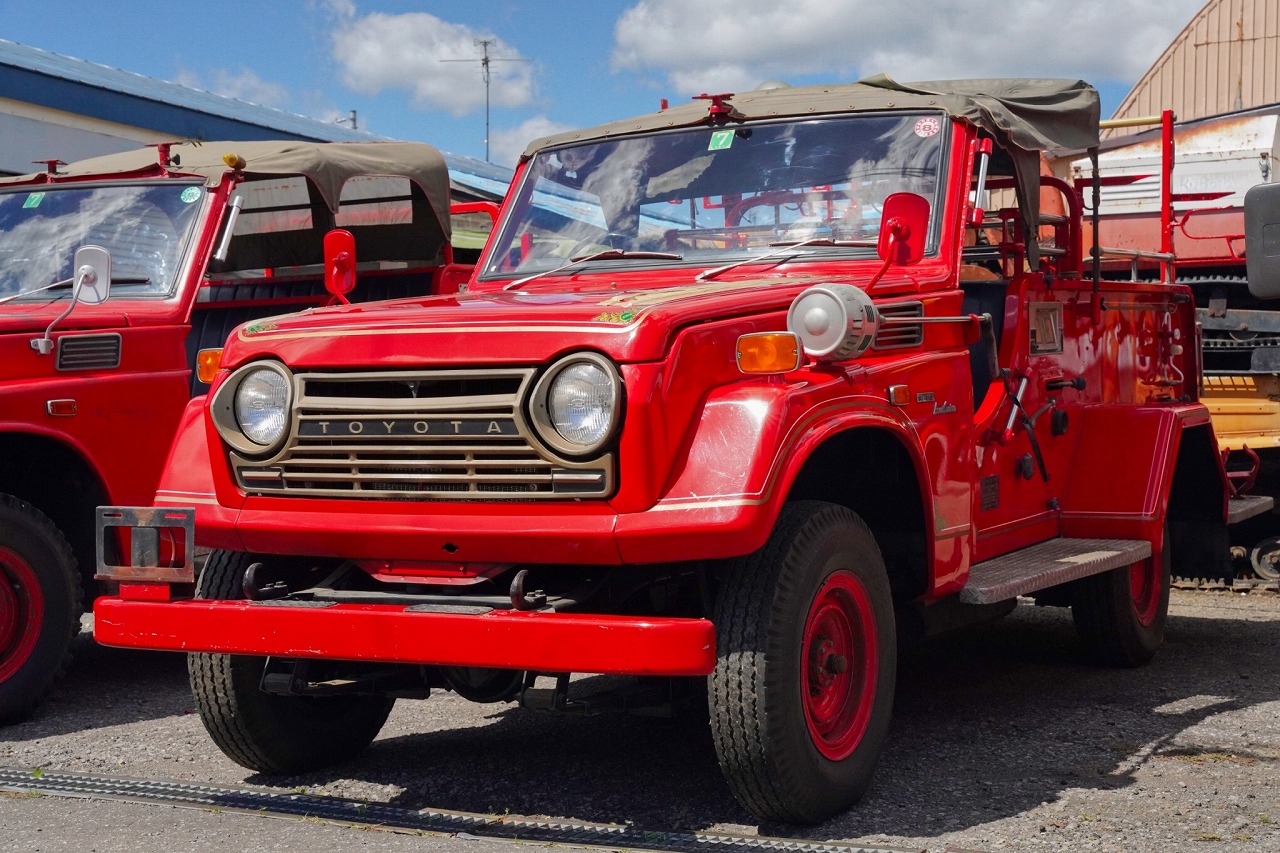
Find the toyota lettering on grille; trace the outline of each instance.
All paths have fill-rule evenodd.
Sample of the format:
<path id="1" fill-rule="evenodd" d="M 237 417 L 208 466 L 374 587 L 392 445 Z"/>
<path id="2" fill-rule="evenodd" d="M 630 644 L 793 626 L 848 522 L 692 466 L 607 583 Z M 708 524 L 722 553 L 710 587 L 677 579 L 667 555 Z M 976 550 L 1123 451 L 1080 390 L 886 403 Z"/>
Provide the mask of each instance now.
<path id="1" fill-rule="evenodd" d="M 299 435 L 304 437 L 395 436 L 485 436 L 515 437 L 519 435 L 514 419 L 506 418 L 363 418 L 359 419 L 336 419 L 304 421 L 299 425 Z"/>

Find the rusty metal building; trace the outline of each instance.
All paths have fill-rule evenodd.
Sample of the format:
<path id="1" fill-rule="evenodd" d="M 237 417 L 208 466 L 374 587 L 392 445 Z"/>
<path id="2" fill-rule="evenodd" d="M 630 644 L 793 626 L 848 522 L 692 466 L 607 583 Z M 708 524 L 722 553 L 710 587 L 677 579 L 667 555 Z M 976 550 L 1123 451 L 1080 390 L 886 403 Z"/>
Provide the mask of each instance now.
<path id="1" fill-rule="evenodd" d="M 1130 118 L 1159 114 L 1163 109 L 1172 109 L 1180 122 L 1273 104 L 1280 102 L 1280 3 L 1275 0 L 1210 0 L 1191 20 L 1123 100 L 1113 117 Z"/>

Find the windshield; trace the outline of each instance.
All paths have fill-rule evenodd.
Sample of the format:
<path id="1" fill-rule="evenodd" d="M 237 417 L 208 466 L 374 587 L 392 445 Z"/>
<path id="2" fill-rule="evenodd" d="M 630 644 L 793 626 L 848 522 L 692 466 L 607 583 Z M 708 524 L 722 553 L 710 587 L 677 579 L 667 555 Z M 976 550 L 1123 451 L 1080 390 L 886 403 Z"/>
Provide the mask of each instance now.
<path id="1" fill-rule="evenodd" d="M 570 260 L 605 250 L 678 253 L 680 260 L 648 258 L 648 263 L 718 264 L 763 253 L 779 242 L 817 241 L 855 244 L 840 251 L 871 255 L 879 229 L 881 204 L 888 195 L 902 191 L 921 194 L 937 211 L 944 117 L 940 112 L 859 115 L 721 128 L 695 128 L 541 151 L 533 159 L 486 264 L 485 277 L 513 277 L 553 270 Z"/>
<path id="2" fill-rule="evenodd" d="M 0 194 L 0 297 L 11 297 L 71 278 L 74 250 L 85 245 L 98 245 L 108 250 L 112 258 L 113 293 L 169 294 L 204 193 L 200 184 L 170 181 L 160 184 L 31 188 Z M 53 289 L 31 298 L 51 299 L 67 293 Z"/>

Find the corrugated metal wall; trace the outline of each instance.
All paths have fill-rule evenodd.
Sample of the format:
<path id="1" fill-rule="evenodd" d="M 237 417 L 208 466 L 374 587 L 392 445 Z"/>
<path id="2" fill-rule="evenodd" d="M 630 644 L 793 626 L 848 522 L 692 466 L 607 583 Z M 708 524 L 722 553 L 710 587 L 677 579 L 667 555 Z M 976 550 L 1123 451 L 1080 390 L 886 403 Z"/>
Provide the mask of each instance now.
<path id="1" fill-rule="evenodd" d="M 1114 115 L 1118 118 L 1154 115 L 1170 107 L 1182 121 L 1280 102 L 1280 2 L 1276 0 L 1212 0 L 1195 16 L 1126 97 Z"/>

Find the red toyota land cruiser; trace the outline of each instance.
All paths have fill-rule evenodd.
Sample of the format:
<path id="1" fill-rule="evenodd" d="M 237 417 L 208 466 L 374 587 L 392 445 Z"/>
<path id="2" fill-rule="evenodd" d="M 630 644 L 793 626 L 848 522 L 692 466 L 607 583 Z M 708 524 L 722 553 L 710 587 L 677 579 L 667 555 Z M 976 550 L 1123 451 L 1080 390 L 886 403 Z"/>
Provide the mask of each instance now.
<path id="1" fill-rule="evenodd" d="M 900 85 L 882 76 L 857 84 L 707 96 L 663 112 L 537 141 L 526 152 L 494 233 L 464 294 L 323 310 L 239 327 L 227 343 L 210 394 L 187 407 L 149 521 L 106 507 L 100 520 L 146 542 L 176 534 L 193 508 L 197 544 L 217 549 L 198 577 L 179 559 L 126 560 L 131 583 L 98 604 L 96 637 L 108 645 L 186 650 L 200 715 L 225 754 L 258 772 L 296 772 L 348 758 L 373 740 L 396 698 L 443 688 L 475 700 L 557 708 L 667 701 L 705 689 L 717 754 L 731 790 L 756 815 L 787 821 L 820 821 L 855 802 L 869 783 L 891 716 L 898 642 L 1009 612 L 1024 597 L 1072 609 L 1084 648 L 1103 663 L 1136 666 L 1153 656 L 1165 632 L 1171 560 L 1202 560 L 1225 535 L 1225 480 L 1199 384 L 1189 291 L 1169 282 L 1104 282 L 1084 259 L 1079 192 L 1038 172 L 1040 150 L 1097 145 L 1098 96 L 1083 82 L 1027 80 Z M 640 675 L 637 690 L 584 699 L 575 672 Z"/>
<path id="2" fill-rule="evenodd" d="M 448 172 L 441 153 L 422 143 L 317 143 L 269 142 L 170 143 L 70 164 L 50 160 L 42 173 L 0 180 L 0 725 L 22 717 L 38 702 L 65 665 L 83 606 L 115 586 L 94 581 L 94 508 L 105 503 L 150 503 L 182 413 L 191 397 L 209 389 L 196 370 L 199 352 L 221 347 L 231 329 L 247 320 L 322 304 L 335 298 L 323 287 L 323 239 L 336 223 L 351 234 L 342 283 L 354 301 L 455 291 L 472 268 L 452 263 Z"/>

